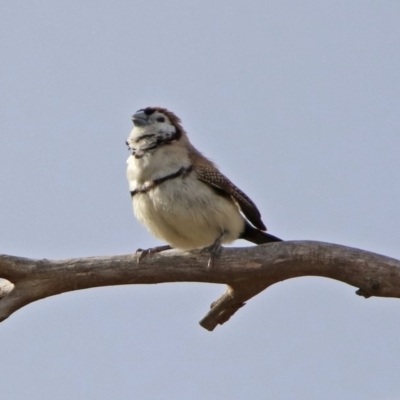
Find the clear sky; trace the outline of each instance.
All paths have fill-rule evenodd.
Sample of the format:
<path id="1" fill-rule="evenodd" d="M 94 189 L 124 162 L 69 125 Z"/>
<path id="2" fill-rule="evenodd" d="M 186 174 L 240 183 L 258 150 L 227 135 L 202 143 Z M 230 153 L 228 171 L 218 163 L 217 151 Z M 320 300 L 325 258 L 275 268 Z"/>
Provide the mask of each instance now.
<path id="1" fill-rule="evenodd" d="M 133 217 L 125 171 L 128 152 L 124 142 L 131 128 L 131 116 L 137 109 L 154 105 L 167 107 L 181 117 L 193 143 L 258 204 L 270 233 L 289 240 L 316 240 L 348 245 L 399 258 L 400 190 L 399 180 L 400 160 L 400 3 L 396 1 L 327 1 L 145 0 L 97 1 L 36 0 L 32 1 L 3 1 L 0 7 L 0 253 L 39 258 L 56 258 L 124 254 L 159 243 Z M 222 286 L 186 283 L 90 289 L 49 298 L 25 307 L 0 325 L 1 360 L 0 367 L 1 398 L 6 400 L 219 399 L 395 400 L 400 397 L 400 299 L 363 299 L 354 294 L 355 288 L 330 280 L 310 277 L 291 280 L 274 286 L 248 303 L 229 323 L 209 333 L 197 325 L 212 302 L 226 289 Z"/>

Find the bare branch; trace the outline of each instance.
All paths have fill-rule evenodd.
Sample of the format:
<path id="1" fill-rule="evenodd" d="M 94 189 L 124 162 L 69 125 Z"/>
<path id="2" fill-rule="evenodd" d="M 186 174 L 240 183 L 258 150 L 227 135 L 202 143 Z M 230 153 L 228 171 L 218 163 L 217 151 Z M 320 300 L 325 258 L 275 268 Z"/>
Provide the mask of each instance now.
<path id="1" fill-rule="evenodd" d="M 400 261 L 374 253 L 338 245 L 307 241 L 274 243 L 246 248 L 226 248 L 211 270 L 207 268 L 207 255 L 201 254 L 197 251 L 188 253 L 173 251 L 147 256 L 138 264 L 136 255 L 129 255 L 58 260 L 34 260 L 4 255 L 0 255 L 0 277 L 7 280 L 0 282 L 0 321 L 4 320 L 20 308 L 34 301 L 65 292 L 103 286 L 130 284 L 150 284 L 170 282 L 202 282 L 228 284 L 228 290 L 223 296 L 211 305 L 211 311 L 199 322 L 203 327 L 211 331 L 219 324 L 223 324 L 248 300 L 275 283 L 300 276 L 318 276 L 332 278 L 359 288 L 356 293 L 363 296 L 400 297 Z"/>

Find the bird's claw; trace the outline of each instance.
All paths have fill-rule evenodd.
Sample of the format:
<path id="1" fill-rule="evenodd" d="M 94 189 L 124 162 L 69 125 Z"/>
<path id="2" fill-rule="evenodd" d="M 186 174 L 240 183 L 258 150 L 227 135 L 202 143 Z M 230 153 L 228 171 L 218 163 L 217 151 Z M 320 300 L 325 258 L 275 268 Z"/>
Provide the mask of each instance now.
<path id="1" fill-rule="evenodd" d="M 208 261 L 207 267 L 210 269 L 214 266 L 214 261 L 218 258 L 221 253 L 222 249 L 220 238 L 219 238 L 211 245 L 201 249 L 200 253 L 208 252 L 210 253 L 210 257 Z"/>
<path id="2" fill-rule="evenodd" d="M 171 249 L 171 246 L 167 245 L 163 246 L 159 246 L 147 249 L 142 249 L 140 248 L 136 250 L 135 254 L 138 255 L 137 262 L 139 265 L 141 261 L 141 260 L 147 256 L 147 255 L 156 254 L 156 253 Z"/>
<path id="3" fill-rule="evenodd" d="M 144 249 L 138 248 L 135 253 L 135 255 L 138 255 L 137 262 L 137 264 L 140 264 L 141 260 L 149 254 L 151 254 L 151 249 Z"/>

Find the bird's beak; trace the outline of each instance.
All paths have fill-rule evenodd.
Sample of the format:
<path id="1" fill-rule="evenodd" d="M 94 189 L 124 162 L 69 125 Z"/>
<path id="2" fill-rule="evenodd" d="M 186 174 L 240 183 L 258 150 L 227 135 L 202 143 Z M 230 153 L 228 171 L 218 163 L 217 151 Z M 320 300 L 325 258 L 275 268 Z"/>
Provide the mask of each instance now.
<path id="1" fill-rule="evenodd" d="M 148 125 L 148 117 L 145 113 L 144 111 L 137 111 L 132 117 L 133 124 L 136 126 L 140 126 L 141 127 L 147 125 Z"/>

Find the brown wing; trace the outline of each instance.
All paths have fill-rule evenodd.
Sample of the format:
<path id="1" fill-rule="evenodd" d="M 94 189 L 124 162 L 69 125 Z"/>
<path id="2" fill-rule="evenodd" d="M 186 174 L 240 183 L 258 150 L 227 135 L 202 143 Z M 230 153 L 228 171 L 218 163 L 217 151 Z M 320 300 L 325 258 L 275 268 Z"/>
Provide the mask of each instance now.
<path id="1" fill-rule="evenodd" d="M 217 169 L 212 165 L 196 167 L 196 174 L 201 181 L 228 195 L 232 197 L 238 205 L 243 213 L 252 224 L 257 228 L 264 231 L 267 230 L 261 219 L 261 215 L 255 204 L 253 202 L 248 196 L 237 187 Z"/>

